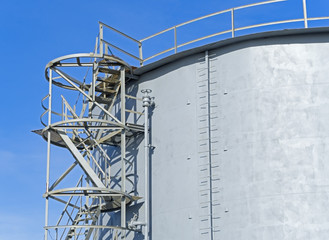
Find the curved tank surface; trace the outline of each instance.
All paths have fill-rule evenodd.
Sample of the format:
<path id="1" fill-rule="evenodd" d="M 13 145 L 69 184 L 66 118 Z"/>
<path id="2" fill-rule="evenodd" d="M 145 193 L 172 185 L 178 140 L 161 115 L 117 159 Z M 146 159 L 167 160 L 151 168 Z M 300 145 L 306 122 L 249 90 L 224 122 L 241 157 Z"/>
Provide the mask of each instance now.
<path id="1" fill-rule="evenodd" d="M 325 240 L 329 239 L 329 118 L 329 28 L 314 28 L 310 29 L 289 30 L 261 33 L 228 39 L 178 53 L 147 65 L 136 68 L 116 57 L 105 53 L 74 54 L 55 59 L 47 65 L 45 74 L 49 84 L 49 93 L 42 101 L 48 100 L 48 106 L 42 105 L 45 110 L 41 117 L 48 117 L 48 123 L 42 122 L 45 128 L 36 132 L 47 140 L 47 162 L 45 239 L 53 233 L 56 239 L 171 240 L 278 240 L 295 240 L 300 239 Z M 64 169 L 62 174 L 55 173 L 56 180 L 50 172 L 50 145 L 59 146 L 72 154 L 71 159 L 54 161 Z M 84 76 L 85 68 L 92 68 L 91 83 L 81 81 L 72 76 Z M 55 210 L 60 209 L 59 220 L 52 217 L 53 210 L 48 212 L 48 200 Z M 62 108 L 62 112 L 55 111 L 57 107 Z"/>
<path id="2" fill-rule="evenodd" d="M 329 40 L 328 28 L 306 30 L 293 30 L 259 34 L 229 40 L 197 48 L 137 69 L 140 79 L 136 82 L 130 82 L 127 91 L 134 91 L 141 97 L 140 89 L 151 89 L 155 104 L 150 115 L 150 141 L 151 149 L 150 172 L 151 218 L 150 223 L 152 240 L 170 239 L 174 240 L 189 239 L 228 239 L 232 240 L 253 239 L 329 239 L 329 160 L 329 71 L 327 64 L 329 57 Z M 136 190 L 143 197 L 144 175 L 144 151 L 136 151 L 136 172 L 139 177 Z M 138 212 L 136 206 L 127 209 L 130 214 Z M 130 239 L 143 239 L 135 234 Z M 139 218 L 143 219 L 142 205 Z M 137 106 L 137 111 L 142 111 L 142 106 Z M 134 143 L 129 147 L 135 149 Z"/>

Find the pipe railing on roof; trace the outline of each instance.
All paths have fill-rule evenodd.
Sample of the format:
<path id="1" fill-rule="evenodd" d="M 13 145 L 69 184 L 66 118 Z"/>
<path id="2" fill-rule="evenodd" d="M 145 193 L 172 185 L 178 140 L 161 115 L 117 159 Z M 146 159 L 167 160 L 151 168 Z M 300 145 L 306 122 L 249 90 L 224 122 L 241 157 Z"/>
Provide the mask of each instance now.
<path id="1" fill-rule="evenodd" d="M 235 27 L 235 17 L 237 10 L 239 10 L 267 4 L 291 1 L 289 0 L 268 0 L 270 1 L 265 1 L 231 8 L 213 13 L 200 17 L 190 20 L 166 29 L 139 40 L 136 39 L 106 24 L 99 22 L 100 26 L 100 32 L 99 36 L 100 46 L 100 54 L 104 54 L 104 44 L 106 49 L 110 46 L 116 49 L 122 53 L 134 59 L 139 61 L 140 65 L 143 66 L 145 62 L 155 58 L 169 52 L 177 53 L 179 48 L 204 40 L 229 33 L 231 33 L 231 37 L 234 38 L 236 34 L 236 32 L 244 30 L 252 29 L 274 25 L 300 22 L 304 22 L 304 28 L 308 28 L 308 22 L 311 21 L 325 20 L 329 20 L 329 16 L 321 17 L 317 17 L 307 18 L 307 7 L 306 0 L 301 0 L 303 5 L 303 18 L 291 19 L 286 20 L 274 21 L 239 27 Z M 177 29 L 181 27 L 201 20 L 220 15 L 226 13 L 230 13 L 231 28 L 204 36 L 182 43 L 178 44 Z M 143 58 L 143 43 L 146 41 L 162 35 L 173 30 L 174 44 L 173 46 L 145 58 Z M 103 26 L 138 44 L 138 56 L 135 55 L 103 39 Z"/>

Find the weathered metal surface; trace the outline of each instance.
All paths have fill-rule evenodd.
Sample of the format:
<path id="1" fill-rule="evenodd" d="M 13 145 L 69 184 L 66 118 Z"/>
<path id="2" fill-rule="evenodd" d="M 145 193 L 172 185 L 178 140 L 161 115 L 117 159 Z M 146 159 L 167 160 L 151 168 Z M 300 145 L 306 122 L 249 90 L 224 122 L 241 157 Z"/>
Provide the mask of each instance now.
<path id="1" fill-rule="evenodd" d="M 134 91 L 138 93 L 136 97 L 143 97 L 138 90 L 151 88 L 156 104 L 150 113 L 150 144 L 153 149 L 150 156 L 151 207 L 150 216 L 151 239 L 228 239 L 232 240 L 245 239 L 329 239 L 329 211 L 327 207 L 329 196 L 329 162 L 327 158 L 329 147 L 329 70 L 325 64 L 329 59 L 329 34 L 323 33 L 312 35 L 293 35 L 250 40 L 216 48 L 210 51 L 187 56 L 142 74 L 138 84 L 127 85 L 127 93 Z M 135 151 L 138 178 L 137 191 L 139 196 L 144 196 L 143 151 Z M 136 204 L 127 208 L 127 220 L 133 217 L 133 212 L 139 212 L 139 220 L 143 220 L 143 206 Z M 126 239 L 144 239 L 142 234 L 132 233 Z M 126 148 L 132 150 L 143 145 L 134 143 Z M 142 106 L 138 105 L 135 110 L 142 111 Z M 106 215 L 101 222 L 106 223 Z M 104 233 L 104 239 L 110 235 Z"/>

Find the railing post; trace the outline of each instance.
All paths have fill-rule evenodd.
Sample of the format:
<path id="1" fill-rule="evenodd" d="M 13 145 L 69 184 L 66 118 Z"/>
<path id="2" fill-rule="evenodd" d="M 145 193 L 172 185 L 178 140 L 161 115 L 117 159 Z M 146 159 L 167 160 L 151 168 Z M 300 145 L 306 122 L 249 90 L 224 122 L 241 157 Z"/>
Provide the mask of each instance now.
<path id="1" fill-rule="evenodd" d="M 174 30 L 174 41 L 175 47 L 174 45 L 175 49 L 175 53 L 177 53 L 177 28 L 175 25 Z"/>
<path id="2" fill-rule="evenodd" d="M 236 37 L 235 36 L 235 32 L 234 19 L 234 8 L 232 8 L 231 11 L 231 24 L 232 30 L 231 28 L 232 34 L 232 38 Z"/>
<path id="3" fill-rule="evenodd" d="M 307 28 L 308 28 L 308 22 L 307 13 L 307 9 L 306 0 L 303 0 L 303 6 L 304 20 L 304 27 Z"/>
<path id="4" fill-rule="evenodd" d="M 100 54 L 103 55 L 103 27 L 102 23 L 99 23 L 99 39 L 100 45 L 99 43 Z"/>
<path id="5" fill-rule="evenodd" d="M 139 42 L 139 52 L 140 66 L 143 66 L 143 57 L 142 46 L 142 42 Z"/>
<path id="6" fill-rule="evenodd" d="M 96 39 L 94 51 L 94 54 L 97 54 L 98 47 L 98 43 L 99 39 L 98 41 L 99 37 L 97 35 Z"/>

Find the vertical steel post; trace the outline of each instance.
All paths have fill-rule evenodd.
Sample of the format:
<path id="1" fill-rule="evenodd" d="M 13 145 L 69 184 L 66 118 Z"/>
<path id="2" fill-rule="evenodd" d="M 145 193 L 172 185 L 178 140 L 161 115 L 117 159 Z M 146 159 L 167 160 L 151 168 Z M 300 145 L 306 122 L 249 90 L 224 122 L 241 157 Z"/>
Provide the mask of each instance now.
<path id="1" fill-rule="evenodd" d="M 139 54 L 140 62 L 140 66 L 143 66 L 143 57 L 142 46 L 142 42 L 139 42 Z"/>
<path id="2" fill-rule="evenodd" d="M 100 22 L 99 24 L 99 39 L 100 45 L 99 43 L 100 54 L 103 55 L 103 26 Z"/>
<path id="3" fill-rule="evenodd" d="M 145 201 L 144 199 L 145 227 L 145 234 L 144 239 L 147 240 L 149 239 L 149 164 L 150 159 L 149 131 L 149 107 L 151 104 L 151 97 L 147 94 L 151 93 L 151 89 L 145 89 L 141 91 L 144 95 L 143 98 L 144 116 L 145 120 L 144 131 L 144 143 L 145 153 L 144 151 L 145 157 L 144 164 L 145 164 L 144 168 L 145 174 L 145 191 L 144 195 Z"/>
<path id="4" fill-rule="evenodd" d="M 94 54 L 97 54 L 98 44 L 98 40 L 99 42 L 98 37 L 96 37 L 95 47 L 94 50 Z"/>
<path id="5" fill-rule="evenodd" d="M 64 100 L 62 96 L 62 113 L 61 120 L 64 121 Z"/>
<path id="6" fill-rule="evenodd" d="M 108 55 L 108 44 L 105 44 L 105 54 Z"/>
<path id="7" fill-rule="evenodd" d="M 175 49 L 175 53 L 177 53 L 177 28 L 175 25 L 174 30 L 174 39 Z"/>
<path id="8" fill-rule="evenodd" d="M 126 177 L 126 132 L 125 128 L 123 128 L 121 134 L 121 161 L 122 165 L 121 170 L 122 174 L 121 179 L 121 191 L 125 193 L 126 189 L 125 183 Z M 126 96 L 125 89 L 125 69 L 123 65 L 120 70 L 121 92 L 121 122 L 124 127 L 125 127 L 126 123 L 126 117 L 125 94 Z M 126 200 L 125 196 L 122 196 L 121 201 L 121 227 L 124 228 L 121 232 L 121 239 L 125 239 L 125 237 L 126 231 L 124 230 L 126 227 Z"/>
<path id="9" fill-rule="evenodd" d="M 108 161 L 106 157 L 105 158 L 104 153 L 102 153 L 103 159 L 104 159 L 105 171 L 104 170 L 105 176 L 104 175 L 105 181 L 105 186 L 108 187 L 109 187 L 108 174 Z"/>
<path id="10" fill-rule="evenodd" d="M 307 13 L 307 9 L 306 0 L 303 0 L 303 6 L 304 20 L 304 27 L 307 28 L 308 28 L 308 22 Z"/>
<path id="11" fill-rule="evenodd" d="M 96 89 L 96 85 L 97 73 L 98 65 L 95 61 L 93 64 L 93 69 L 92 84 L 92 98 L 93 102 L 91 108 L 89 109 L 89 113 L 90 112 L 94 104 L 96 94 L 95 87 Z"/>
<path id="12" fill-rule="evenodd" d="M 46 192 L 48 195 L 49 189 L 49 185 L 50 165 L 50 161 L 51 141 L 51 137 L 50 128 L 51 123 L 52 103 L 52 69 L 49 69 L 49 92 L 48 115 L 48 123 L 47 142 L 47 158 L 46 177 Z M 49 226 L 48 225 L 48 212 L 49 200 L 48 196 L 46 197 L 45 210 L 45 227 Z M 49 239 L 48 238 L 48 229 L 45 229 L 45 240 Z"/>
<path id="13" fill-rule="evenodd" d="M 231 28 L 232 34 L 232 38 L 236 37 L 235 36 L 235 32 L 234 17 L 234 8 L 232 8 L 231 11 L 231 24 L 232 30 Z"/>

